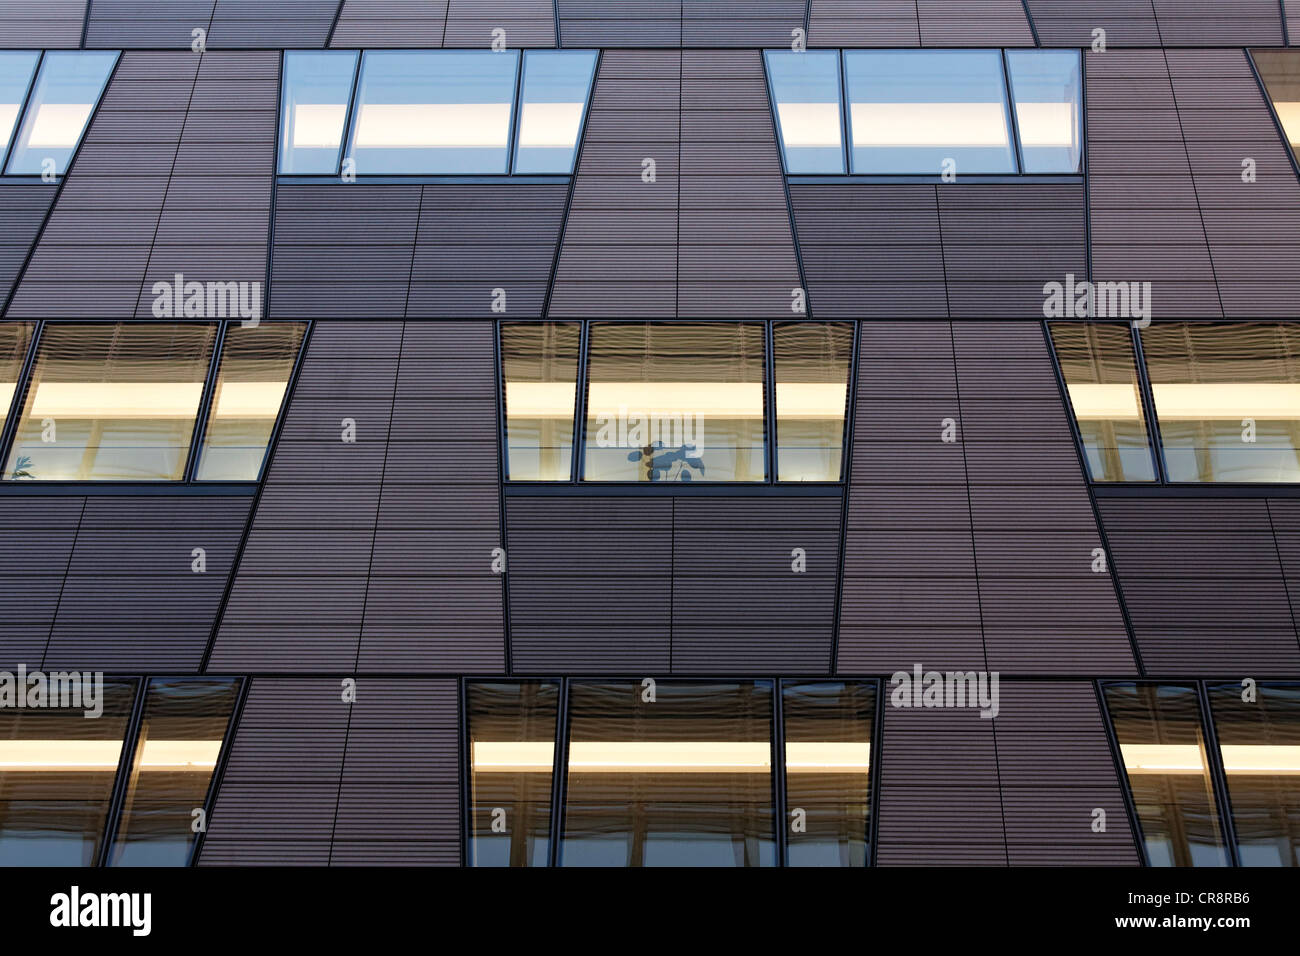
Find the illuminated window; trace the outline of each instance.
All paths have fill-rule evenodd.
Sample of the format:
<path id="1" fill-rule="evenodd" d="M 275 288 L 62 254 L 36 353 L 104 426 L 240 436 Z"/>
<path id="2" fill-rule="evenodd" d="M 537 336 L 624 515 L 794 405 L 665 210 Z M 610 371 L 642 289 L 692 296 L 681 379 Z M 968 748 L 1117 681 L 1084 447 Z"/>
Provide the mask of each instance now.
<path id="1" fill-rule="evenodd" d="M 849 373 L 853 344 L 853 325 L 841 323 L 791 322 L 776 324 L 773 332 L 777 427 L 778 478 L 782 481 L 838 481 L 840 477 Z"/>
<path id="2" fill-rule="evenodd" d="M 570 690 L 563 839 L 560 863 L 573 866 L 770 866 L 776 864 L 772 761 L 773 688 L 769 680 L 734 682 L 657 682 L 653 702 L 645 700 L 641 681 L 573 682 Z"/>
<path id="3" fill-rule="evenodd" d="M 340 155 L 358 55 L 356 51 L 286 51 L 284 55 L 284 74 L 282 84 L 279 172 L 283 174 L 335 174 L 339 171 Z"/>
<path id="4" fill-rule="evenodd" d="M 99 855 L 125 736 L 136 691 L 136 681 L 108 679 L 97 692 L 92 683 L 67 683 L 62 707 L 41 706 L 18 709 L 12 699 L 0 708 L 0 866 L 92 866 Z M 17 687 L 9 674 L 9 693 L 21 692 L 30 696 L 31 687 Z"/>
<path id="5" fill-rule="evenodd" d="M 1155 323 L 1140 332 L 1168 478 L 1171 482 L 1261 482 L 1292 483 L 1300 481 L 1300 325 L 1280 322 L 1194 323 Z"/>
<path id="6" fill-rule="evenodd" d="M 571 474 L 578 358 L 581 330 L 579 323 L 520 322 L 501 324 L 501 344 L 507 441 L 506 477 L 511 480 L 542 481 L 568 481 Z"/>
<path id="7" fill-rule="evenodd" d="M 156 678 L 148 681 L 141 721 L 130 760 L 125 797 L 109 859 L 110 866 L 187 866 L 197 835 L 193 829 L 196 809 L 206 810 L 208 793 L 238 696 L 239 682 L 234 679 L 190 678 Z"/>
<path id="8" fill-rule="evenodd" d="M 1136 365 L 1130 327 L 1126 324 L 1088 323 L 1051 323 L 1052 341 L 1084 448 L 1090 476 L 1096 482 L 1153 481 L 1156 477 L 1144 415 L 1140 380 Z"/>
<path id="9" fill-rule="evenodd" d="M 526 681 L 522 682 L 471 682 L 466 685 L 470 795 L 470 835 L 467 860 L 471 866 L 547 866 L 550 847 L 551 794 L 555 755 L 556 727 L 560 683 L 556 681 Z"/>
<path id="10" fill-rule="evenodd" d="M 29 347 L 34 327 L 34 323 L 18 322 L 0 323 L 0 433 L 7 421 Z"/>
<path id="11" fill-rule="evenodd" d="M 1254 700 L 1244 701 L 1241 682 L 1209 687 L 1209 696 L 1228 790 L 1240 864 L 1247 866 L 1300 866 L 1300 684 L 1257 684 Z"/>
<path id="12" fill-rule="evenodd" d="M 764 325 L 757 323 L 595 323 L 590 326 L 585 441 L 585 479 L 589 481 L 675 482 L 761 482 L 766 479 L 764 409 Z"/>
<path id="13" fill-rule="evenodd" d="M 597 59 L 595 51 L 529 51 L 524 54 L 521 105 L 513 170 L 517 174 L 570 174 L 577 148 L 580 140 L 584 114 Z"/>
<path id="14" fill-rule="evenodd" d="M 845 171 L 842 143 L 841 90 L 839 53 L 832 51 L 766 51 L 765 56 L 771 88 L 771 93 L 787 172 L 791 174 L 840 174 Z"/>
<path id="15" fill-rule="evenodd" d="M 1080 172 L 1082 131 L 1082 86 L 1078 51 L 1037 50 L 1009 51 L 1006 55 L 1024 172 L 1072 174 Z"/>
<path id="16" fill-rule="evenodd" d="M 8 174 L 41 175 L 48 172 L 61 177 L 67 170 L 67 164 L 78 145 L 119 55 L 114 51 L 52 51 L 44 55 L 11 152 L 7 168 Z"/>
<path id="17" fill-rule="evenodd" d="M 787 864 L 798 866 L 868 866 L 870 861 L 870 759 L 876 700 L 875 684 L 860 682 L 826 681 L 786 682 L 782 686 L 787 824 Z"/>
<path id="18" fill-rule="evenodd" d="M 1250 52 L 1286 138 L 1293 152 L 1300 151 L 1300 50 L 1273 50 L 1257 49 Z"/>
<path id="19" fill-rule="evenodd" d="M 1149 866 L 1223 866 L 1228 864 L 1197 688 L 1190 685 L 1121 683 L 1105 685 L 1105 697 L 1135 807 Z"/>
<path id="20" fill-rule="evenodd" d="M 0 159 L 6 154 L 23 105 L 26 99 L 40 55 L 35 52 L 15 51 L 0 51 Z"/>
<path id="21" fill-rule="evenodd" d="M 283 402 L 305 331 L 305 323 L 265 322 L 248 328 L 234 323 L 227 326 L 216 383 L 208 415 L 196 478 L 201 480 L 255 481 L 259 478 L 272 434 Z"/>

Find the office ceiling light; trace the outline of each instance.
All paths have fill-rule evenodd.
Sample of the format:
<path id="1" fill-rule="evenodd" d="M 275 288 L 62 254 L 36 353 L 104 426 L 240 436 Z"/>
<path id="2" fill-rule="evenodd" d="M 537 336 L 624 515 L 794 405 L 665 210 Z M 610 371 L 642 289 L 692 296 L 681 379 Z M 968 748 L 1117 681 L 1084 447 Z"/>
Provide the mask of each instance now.
<path id="1" fill-rule="evenodd" d="M 343 128 L 346 118 L 346 104 L 296 104 L 293 108 L 293 140 L 292 144 L 294 148 L 337 148 L 341 141 Z"/>
<path id="2" fill-rule="evenodd" d="M 522 108 L 519 135 L 519 147 L 524 148 L 573 148 L 576 143 L 581 125 L 584 107 L 582 102 L 558 102 L 554 103 L 525 103 Z"/>
<path id="3" fill-rule="evenodd" d="M 361 107 L 355 139 L 356 148 L 504 148 L 508 142 L 511 103 L 449 103 L 445 104 L 368 104 Z"/>
<path id="4" fill-rule="evenodd" d="M 1121 744 L 1121 750 L 1126 770 L 1131 774 L 1201 774 L 1205 772 L 1200 746 L 1195 744 Z M 1223 745 L 1220 750 L 1225 770 L 1229 775 L 1300 775 L 1300 746 L 1288 745 Z"/>
<path id="5" fill-rule="evenodd" d="M 204 382 L 40 382 L 28 416 L 38 420 L 47 417 L 73 419 L 193 418 L 204 387 Z"/>
<path id="6" fill-rule="evenodd" d="M 115 772 L 118 767 L 122 745 L 121 740 L 96 740 L 62 739 L 53 740 L 24 739 L 20 740 L 0 740 L 0 772 Z M 157 740 L 146 740 L 137 758 L 141 771 L 185 771 L 214 769 L 222 740 Z"/>
<path id="7" fill-rule="evenodd" d="M 223 418 L 277 418 L 287 383 L 281 380 L 262 382 L 223 382 L 219 388 L 215 406 L 214 417 Z"/>
<path id="8" fill-rule="evenodd" d="M 1073 104 L 1064 102 L 1016 102 L 1017 125 L 1022 147 L 1050 147 L 1069 148 L 1075 145 L 1075 132 L 1077 125 L 1077 115 Z"/>
<path id="9" fill-rule="evenodd" d="M 93 103 L 42 103 L 38 109 L 28 134 L 27 145 L 31 148 L 74 148 L 93 108 Z"/>
<path id="10" fill-rule="evenodd" d="M 851 106 L 852 138 L 854 147 L 1005 147 L 1009 143 L 1003 105 L 998 102 L 852 102 Z"/>
<path id="11" fill-rule="evenodd" d="M 1139 419 L 1141 415 L 1137 392 L 1134 386 L 1121 383 L 1080 383 L 1068 385 L 1068 393 L 1072 407 L 1078 420 L 1112 420 Z"/>
<path id="12" fill-rule="evenodd" d="M 568 767 L 571 772 L 602 773 L 766 773 L 771 771 L 771 747 L 767 741 L 574 741 L 569 746 Z M 792 742 L 786 744 L 786 772 L 812 774 L 869 772 L 870 744 L 857 742 Z M 551 772 L 555 745 L 550 741 L 504 742 L 474 741 L 472 756 L 474 772 L 481 773 Z"/>
<path id="13" fill-rule="evenodd" d="M 840 108 L 837 102 L 824 103 L 820 102 L 784 102 L 776 104 L 783 142 L 787 148 L 839 148 L 841 143 L 841 131 Z"/>
<path id="14" fill-rule="evenodd" d="M 1300 420 L 1300 383 L 1168 383 L 1152 385 L 1157 415 L 1163 420 L 1238 420 L 1245 418 L 1268 420 Z"/>

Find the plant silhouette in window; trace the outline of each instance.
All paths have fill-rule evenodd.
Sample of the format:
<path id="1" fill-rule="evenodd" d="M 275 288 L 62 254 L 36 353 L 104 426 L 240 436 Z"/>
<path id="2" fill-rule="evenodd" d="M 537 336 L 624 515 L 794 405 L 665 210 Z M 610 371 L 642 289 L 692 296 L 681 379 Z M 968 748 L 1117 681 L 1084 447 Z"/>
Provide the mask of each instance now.
<path id="1" fill-rule="evenodd" d="M 34 479 L 35 477 L 28 469 L 32 462 L 30 456 L 19 456 L 15 462 L 15 468 L 10 478 L 17 479 Z"/>
<path id="2" fill-rule="evenodd" d="M 645 446 L 628 454 L 627 459 L 632 462 L 643 461 L 649 481 L 679 481 L 688 482 L 693 480 L 692 469 L 696 470 L 702 475 L 706 469 L 703 460 L 697 455 L 695 444 L 685 445 L 675 448 L 665 448 L 662 441 L 657 441 L 650 445 Z"/>

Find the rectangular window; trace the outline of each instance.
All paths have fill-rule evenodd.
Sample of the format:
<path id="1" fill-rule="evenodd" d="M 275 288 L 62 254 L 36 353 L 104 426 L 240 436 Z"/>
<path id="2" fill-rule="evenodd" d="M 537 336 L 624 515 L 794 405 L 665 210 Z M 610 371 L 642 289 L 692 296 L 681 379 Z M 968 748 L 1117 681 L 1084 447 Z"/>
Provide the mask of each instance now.
<path id="1" fill-rule="evenodd" d="M 1251 49 L 1251 55 L 1286 138 L 1293 152 L 1300 150 L 1300 50 L 1268 49 Z"/>
<path id="2" fill-rule="evenodd" d="M 1300 325 L 1279 322 L 1191 323 L 1155 323 L 1140 332 L 1168 477 L 1171 482 L 1255 482 L 1292 483 L 1300 481 Z"/>
<path id="3" fill-rule="evenodd" d="M 1082 131 L 1082 88 L 1079 50 L 1008 50 L 1006 55 L 1024 172 L 1069 174 L 1080 173 Z"/>
<path id="4" fill-rule="evenodd" d="M 226 330 L 215 387 L 208 414 L 196 480 L 258 481 L 306 328 L 305 323 L 262 322 L 252 328 L 231 323 Z"/>
<path id="5" fill-rule="evenodd" d="M 594 323 L 590 327 L 584 478 L 589 481 L 668 482 L 761 482 L 766 480 L 765 451 L 764 325 L 757 323 Z"/>
<path id="6" fill-rule="evenodd" d="M 841 464 L 854 327 L 845 323 L 788 322 L 775 324 L 773 334 L 777 427 L 778 477 L 780 481 L 838 481 L 841 477 Z"/>
<path id="7" fill-rule="evenodd" d="M 5 155 L 20 113 L 27 96 L 39 57 L 39 53 L 24 51 L 0 51 L 0 159 Z"/>
<path id="8" fill-rule="evenodd" d="M 74 705 L 67 707 L 0 708 L 0 866 L 92 866 L 98 857 L 136 690 L 135 680 L 105 680 L 97 700 L 65 701 Z"/>
<path id="9" fill-rule="evenodd" d="M 889 51 L 852 51 L 843 52 L 853 174 L 995 174 L 1016 172 L 1015 152 L 1012 145 L 1001 52 L 996 50 L 943 51 L 929 50 Z"/>
<path id="10" fill-rule="evenodd" d="M 1242 701 L 1243 689 L 1240 683 L 1210 686 L 1209 695 L 1228 791 L 1240 863 L 1245 866 L 1300 866 L 1300 684 L 1257 684 L 1256 700 Z"/>
<path id="11" fill-rule="evenodd" d="M 52 51 L 44 54 L 34 87 L 28 101 L 7 167 L 7 173 L 21 175 L 64 174 L 98 103 L 118 56 L 116 51 Z"/>
<path id="12" fill-rule="evenodd" d="M 547 866 L 550 849 L 551 805 L 560 682 L 554 681 L 472 682 L 466 684 L 470 797 L 468 863 L 473 866 Z"/>
<path id="13" fill-rule="evenodd" d="M 6 470 L 6 478 L 48 481 L 178 481 L 184 477 L 195 421 L 208 374 L 217 327 L 215 323 L 188 323 L 49 324 L 42 332 Z"/>
<path id="14" fill-rule="evenodd" d="M 570 174 L 581 135 L 584 113 L 597 59 L 596 52 L 535 50 L 524 53 L 521 103 L 513 170 L 514 174 Z"/>
<path id="15" fill-rule="evenodd" d="M 1197 687 L 1190 685 L 1121 683 L 1105 685 L 1104 694 L 1137 814 L 1148 863 L 1152 866 L 1224 866 L 1229 864 L 1219 816 Z"/>
<path id="16" fill-rule="evenodd" d="M 783 719 L 785 750 L 786 811 L 790 820 L 786 864 L 796 866 L 829 866 L 864 867 L 870 864 L 870 760 L 877 691 L 874 683 L 834 681 L 786 682 L 782 683 Z"/>
<path id="17" fill-rule="evenodd" d="M 21 322 L 0 322 L 0 433 L 2 433 L 8 418 L 30 344 L 35 323 Z"/>
<path id="18" fill-rule="evenodd" d="M 572 450 L 581 326 L 576 323 L 508 322 L 500 325 L 507 445 L 506 478 L 517 481 L 569 481 L 572 469 Z"/>
<path id="19" fill-rule="evenodd" d="M 845 172 L 842 139 L 840 59 L 837 51 L 765 51 L 765 57 L 778 129 L 787 174 L 841 174 Z"/>
<path id="20" fill-rule="evenodd" d="M 1156 476 L 1146 425 L 1141 383 L 1138 373 L 1129 325 L 1081 322 L 1077 323 L 1052 323 L 1050 327 L 1052 342 L 1084 448 L 1091 479 L 1096 482 L 1154 481 Z"/>
<path id="21" fill-rule="evenodd" d="M 187 866 L 197 835 L 193 829 L 196 808 L 207 812 L 207 796 L 239 694 L 238 679 L 188 678 L 155 678 L 148 681 L 139 730 L 134 745 L 123 804 L 109 858 L 110 866 Z"/>
<path id="22" fill-rule="evenodd" d="M 281 134 L 279 168 L 280 174 L 318 174 L 333 175 L 339 172 L 340 154 L 358 55 L 356 51 L 285 51 L 284 58 L 281 103 Z"/>
<path id="23" fill-rule="evenodd" d="M 658 681 L 653 701 L 647 701 L 641 681 L 577 682 L 571 683 L 562 866 L 770 866 L 776 863 L 772 749 L 773 689 L 771 681 L 722 682 Z"/>

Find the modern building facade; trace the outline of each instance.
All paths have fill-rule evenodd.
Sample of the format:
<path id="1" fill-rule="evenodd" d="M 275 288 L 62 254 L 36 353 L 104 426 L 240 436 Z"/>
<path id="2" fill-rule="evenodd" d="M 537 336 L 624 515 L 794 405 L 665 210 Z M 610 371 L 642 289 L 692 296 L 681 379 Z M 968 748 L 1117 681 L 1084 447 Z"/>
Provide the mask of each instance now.
<path id="1" fill-rule="evenodd" d="M 0 520 L 10 531 L 0 576 L 0 865 L 933 865 L 1300 866 L 1300 82 L 1300 4 L 1270 0 L 748 0 L 733 2 L 370 0 L 13 0 L 0 8 Z"/>

